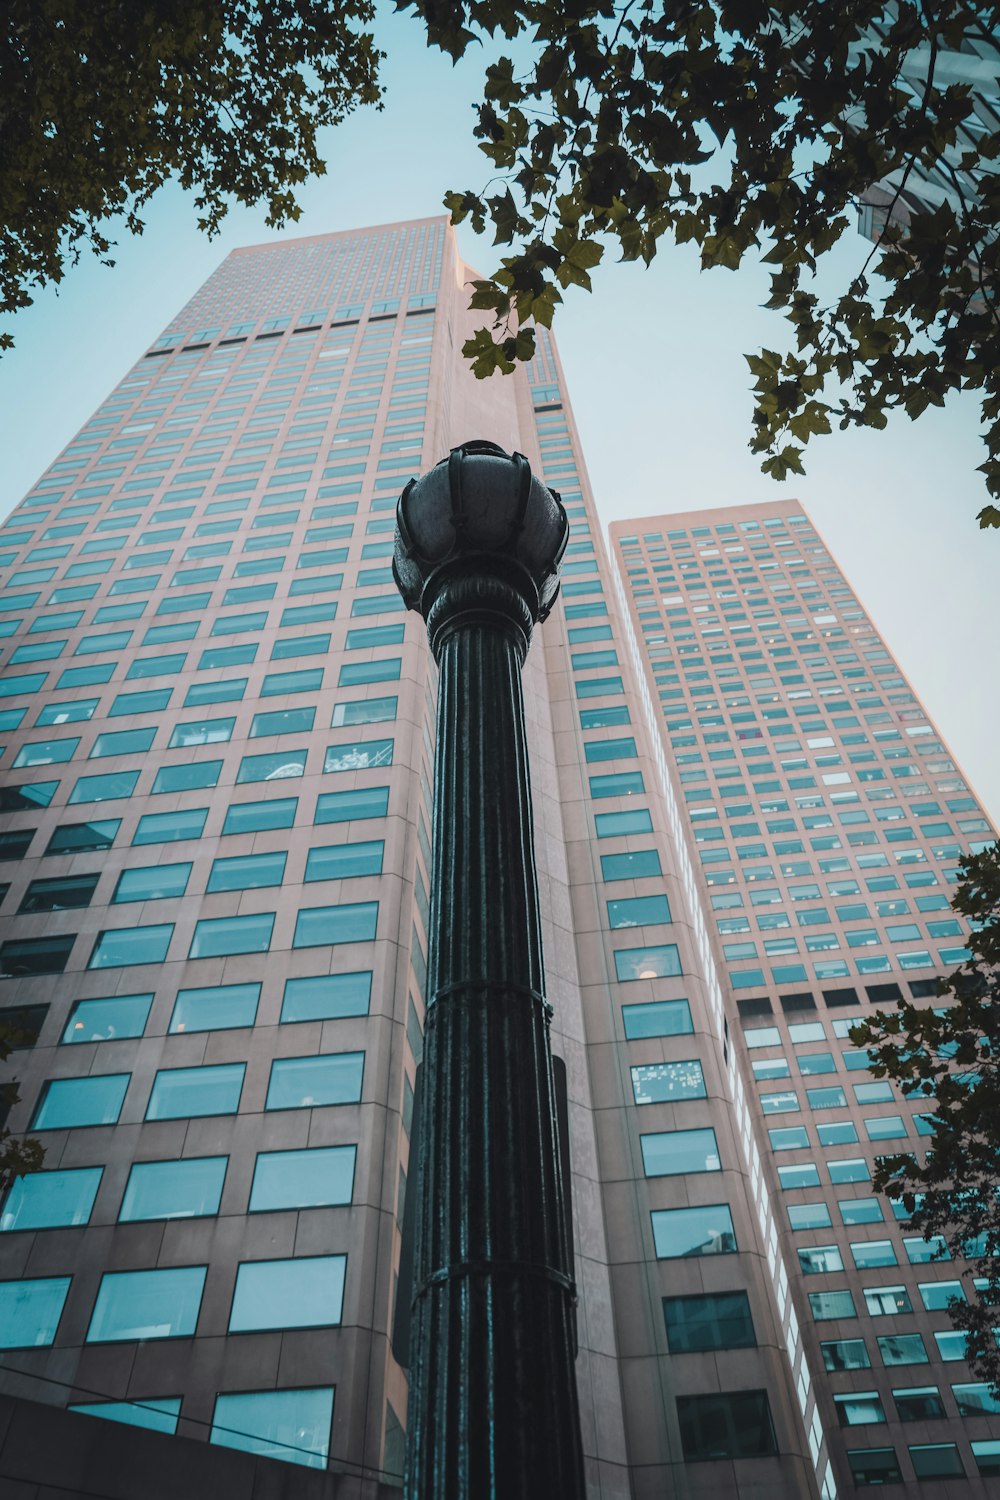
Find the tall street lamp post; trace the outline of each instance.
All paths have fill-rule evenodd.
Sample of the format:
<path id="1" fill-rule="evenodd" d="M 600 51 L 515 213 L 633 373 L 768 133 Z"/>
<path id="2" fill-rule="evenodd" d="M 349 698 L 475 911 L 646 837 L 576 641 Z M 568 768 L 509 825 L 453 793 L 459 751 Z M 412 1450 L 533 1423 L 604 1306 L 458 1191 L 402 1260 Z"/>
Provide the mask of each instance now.
<path id="1" fill-rule="evenodd" d="M 545 619 L 558 593 L 558 567 L 570 530 L 560 498 L 535 479 L 524 457 L 481 441 L 465 443 L 403 491 L 398 508 L 393 576 L 406 604 L 423 615 L 439 673 L 423 1108 L 416 1175 L 417 1211 L 405 1500 L 583 1500 L 584 1483 L 575 1369 L 575 1320 L 566 1191 L 561 1168 L 543 967 L 521 674 L 534 624 Z"/>

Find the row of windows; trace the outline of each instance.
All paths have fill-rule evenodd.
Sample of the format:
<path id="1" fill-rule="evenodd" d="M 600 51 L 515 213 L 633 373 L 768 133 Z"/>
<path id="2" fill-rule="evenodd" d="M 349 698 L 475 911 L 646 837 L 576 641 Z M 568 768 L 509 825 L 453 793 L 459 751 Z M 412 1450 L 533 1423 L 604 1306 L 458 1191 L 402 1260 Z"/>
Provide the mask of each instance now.
<path id="1" fill-rule="evenodd" d="M 347 1205 L 352 1201 L 356 1146 L 335 1146 L 258 1153 L 246 1213 Z M 119 1223 L 214 1216 L 218 1214 L 230 1158 L 219 1156 L 135 1163 L 131 1168 L 117 1217 Z M 13 1182 L 0 1215 L 0 1232 L 31 1231 L 89 1224 L 104 1170 L 103 1166 L 29 1173 Z"/>
<path id="2" fill-rule="evenodd" d="M 364 1067 L 364 1052 L 352 1052 L 272 1059 L 264 1110 L 315 1108 L 360 1102 Z M 157 1070 L 144 1114 L 146 1120 L 184 1119 L 238 1113 L 247 1064 L 241 1062 Z M 118 1123 L 131 1076 L 128 1072 L 49 1080 L 44 1084 L 29 1128 L 36 1130 L 83 1128 Z"/>
<path id="3" fill-rule="evenodd" d="M 298 910 L 290 945 L 292 949 L 372 941 L 376 935 L 379 902 L 367 902 Z M 190 959 L 270 952 L 276 913 L 266 912 L 197 920 L 187 955 Z M 166 962 L 175 923 L 160 923 L 98 932 L 85 968 L 105 970 Z M 78 934 L 72 933 L 34 939 L 10 940 L 0 945 L 0 978 L 64 972 Z"/>
<path id="4" fill-rule="evenodd" d="M 336 1326 L 341 1322 L 347 1257 L 343 1254 L 278 1260 L 240 1261 L 227 1325 L 228 1333 Z M 208 1266 L 202 1265 L 103 1274 L 85 1338 L 86 1343 L 128 1342 L 195 1336 Z M 44 1347 L 53 1344 L 72 1278 L 61 1276 L 0 1283 L 0 1348 Z"/>
<path id="5" fill-rule="evenodd" d="M 313 821 L 315 825 L 350 822 L 387 816 L 389 787 L 375 787 L 320 794 L 317 798 Z M 201 838 L 210 810 L 205 807 L 140 815 L 131 842 L 132 846 L 172 843 Z M 226 811 L 221 832 L 223 836 L 246 832 L 291 827 L 295 821 L 298 797 L 288 797 L 259 802 L 233 803 Z M 100 850 L 112 847 L 122 819 L 99 819 L 86 823 L 59 825 L 53 832 L 44 853 L 49 855 Z M 12 830 L 0 838 L 0 859 L 22 859 L 29 848 L 36 828 Z"/>

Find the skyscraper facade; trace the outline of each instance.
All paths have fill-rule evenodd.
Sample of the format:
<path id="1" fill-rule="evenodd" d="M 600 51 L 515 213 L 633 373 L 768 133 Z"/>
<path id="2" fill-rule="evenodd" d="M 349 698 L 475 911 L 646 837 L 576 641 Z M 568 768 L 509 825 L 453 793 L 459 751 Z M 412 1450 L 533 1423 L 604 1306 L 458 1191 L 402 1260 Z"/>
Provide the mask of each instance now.
<path id="1" fill-rule="evenodd" d="M 196 1494 L 277 1494 L 289 1475 L 318 1496 L 380 1496 L 399 1484 L 408 1390 L 397 1294 L 424 1012 L 435 675 L 421 620 L 404 612 L 390 574 L 396 498 L 406 480 L 476 436 L 522 451 L 565 502 L 572 528 L 558 607 L 536 634 L 524 675 L 552 1044 L 565 1069 L 584 1451 L 590 1497 L 833 1496 L 846 1469 L 827 1376 L 803 1311 L 798 1248 L 769 1159 L 727 979 L 716 946 L 669 744 L 644 704 L 645 674 L 605 551 L 554 341 L 543 329 L 531 371 L 477 383 L 459 353 L 472 328 L 464 266 L 444 217 L 250 247 L 229 256 L 0 527 L 2 694 L 0 1021 L 17 1021 L 25 1044 L 10 1059 L 22 1095 L 7 1124 L 45 1144 L 44 1168 L 12 1185 L 0 1214 L 0 1475 L 68 1487 L 54 1456 L 128 1452 L 137 1500 L 153 1472 Z M 765 977 L 732 993 L 760 1001 Z"/>
<path id="2" fill-rule="evenodd" d="M 939 978 L 964 961 L 966 926 L 948 906 L 961 854 L 990 844 L 996 836 L 971 787 L 802 506 L 792 501 L 670 514 L 612 526 L 616 562 L 644 675 L 647 707 L 659 730 L 734 1026 L 732 1034 L 763 1149 L 786 1262 L 795 1269 L 793 1298 L 820 1391 L 820 1415 L 841 1486 L 995 1478 L 1000 1464 L 1000 1404 L 970 1375 L 946 1309 L 951 1297 L 976 1296 L 962 1265 L 940 1257 L 941 1246 L 908 1232 L 905 1212 L 871 1193 L 872 1162 L 877 1155 L 919 1149 L 930 1128 L 919 1105 L 867 1072 L 868 1054 L 850 1044 L 849 1029 L 875 1006 L 891 1009 L 902 998 L 933 1004 Z"/>

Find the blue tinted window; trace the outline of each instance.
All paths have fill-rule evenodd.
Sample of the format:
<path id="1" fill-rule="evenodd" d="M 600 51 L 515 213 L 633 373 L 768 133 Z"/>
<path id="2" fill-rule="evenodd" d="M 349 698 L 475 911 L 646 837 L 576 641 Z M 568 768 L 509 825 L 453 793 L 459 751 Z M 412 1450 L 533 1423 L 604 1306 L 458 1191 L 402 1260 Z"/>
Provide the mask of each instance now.
<path id="1" fill-rule="evenodd" d="M 321 794 L 318 798 L 314 823 L 319 824 L 349 821 L 386 816 L 388 809 L 389 787 L 358 788 L 346 791 Z"/>
<path id="2" fill-rule="evenodd" d="M 227 742 L 231 739 L 236 717 L 227 717 L 214 719 L 192 721 L 177 724 L 173 729 L 169 742 L 168 748 L 176 748 L 215 743 Z"/>
<path id="3" fill-rule="evenodd" d="M 140 772 L 132 771 L 79 777 L 67 800 L 69 804 L 77 804 L 130 797 L 138 781 Z"/>
<path id="4" fill-rule="evenodd" d="M 602 879 L 607 882 L 622 879 L 636 879 L 652 876 L 658 876 L 662 873 L 659 854 L 656 848 L 628 853 L 601 855 Z"/>
<path id="5" fill-rule="evenodd" d="M 137 1163 L 131 1168 L 119 1215 L 119 1221 L 137 1221 L 212 1216 L 218 1212 L 228 1161 L 226 1156 L 207 1157 Z"/>
<path id="6" fill-rule="evenodd" d="M 666 1102 L 682 1099 L 705 1098 L 707 1094 L 701 1062 L 696 1059 L 682 1061 L 664 1062 L 632 1066 L 631 1073 L 634 1098 L 637 1105 Z"/>
<path id="7" fill-rule="evenodd" d="M 195 1332 L 207 1268 L 203 1266 L 109 1273 L 103 1276 L 86 1337 L 87 1343 L 130 1341 L 189 1336 Z"/>
<path id="8" fill-rule="evenodd" d="M 709 1128 L 640 1135 L 645 1175 L 651 1177 L 657 1176 L 722 1171 L 715 1131 Z"/>
<path id="9" fill-rule="evenodd" d="M 288 733 L 304 733 L 312 730 L 316 711 L 313 706 L 287 710 L 279 710 L 255 714 L 251 723 L 250 738 L 276 736 Z"/>
<path id="10" fill-rule="evenodd" d="M 346 1264 L 346 1255 L 245 1262 L 239 1264 L 229 1324 L 229 1332 L 336 1325 L 341 1321 Z"/>
<path id="11" fill-rule="evenodd" d="M 181 1406 L 182 1397 L 157 1397 L 141 1402 L 119 1402 L 111 1401 L 71 1404 L 67 1410 L 132 1425 L 171 1435 L 175 1434 Z"/>
<path id="12" fill-rule="evenodd" d="M 333 746 L 327 749 L 323 768 L 326 773 L 370 768 L 391 765 L 393 761 L 394 740 L 390 739 L 357 742 Z"/>
<path id="13" fill-rule="evenodd" d="M 197 839 L 201 836 L 207 815 L 207 808 L 181 810 L 159 814 L 148 814 L 140 817 L 132 842 L 133 846 Z"/>
<path id="14" fill-rule="evenodd" d="M 323 668 L 316 668 L 299 671 L 265 674 L 260 691 L 260 697 L 281 696 L 303 692 L 316 692 L 322 687 Z"/>
<path id="15" fill-rule="evenodd" d="M 53 1170 L 26 1174 L 13 1182 L 0 1215 L 0 1231 L 33 1230 L 86 1224 L 89 1220 L 103 1171 L 102 1166 L 75 1170 Z"/>
<path id="16" fill-rule="evenodd" d="M 223 1394 L 217 1397 L 210 1440 L 214 1444 L 312 1468 L 325 1469 L 328 1456 L 334 1397 L 333 1387 L 286 1390 L 271 1390 L 253 1393 Z"/>
<path id="17" fill-rule="evenodd" d="M 170 1033 L 193 1032 L 254 1026 L 261 987 L 259 983 L 247 983 L 184 989 L 178 992 L 169 1028 Z"/>
<path id="18" fill-rule="evenodd" d="M 247 679 L 237 679 L 228 681 L 193 684 L 188 690 L 184 700 L 184 707 L 200 706 L 219 702 L 242 701 L 247 685 Z"/>
<path id="19" fill-rule="evenodd" d="M 223 835 L 229 835 L 290 827 L 294 824 L 297 805 L 297 797 L 233 804 L 227 811 L 222 830 Z"/>
<path id="20" fill-rule="evenodd" d="M 136 714 L 162 711 L 168 706 L 172 693 L 172 689 L 154 689 L 145 691 L 122 693 L 117 695 L 108 711 L 109 716 L 129 716 Z"/>
<path id="21" fill-rule="evenodd" d="M 266 1105 L 267 1110 L 316 1107 L 358 1102 L 361 1096 L 364 1059 L 363 1051 L 293 1058 L 277 1059 L 272 1062 Z"/>
<path id="22" fill-rule="evenodd" d="M 691 1033 L 694 1029 L 689 1004 L 683 999 L 669 1001 L 652 1002 L 641 1004 L 623 1005 L 622 1010 L 625 1034 L 628 1039 L 633 1040 L 647 1037 L 677 1035 Z"/>
<path id="23" fill-rule="evenodd" d="M 218 1065 L 161 1070 L 156 1074 L 145 1118 L 149 1120 L 231 1114 L 237 1112 L 245 1070 L 244 1062 Z"/>
<path id="24" fill-rule="evenodd" d="M 35 721 L 35 726 L 40 727 L 87 720 L 91 718 L 99 703 L 100 699 L 82 699 L 75 702 L 51 703 L 42 708 Z M 17 724 L 6 724 L 6 728 L 15 728 Z M 18 716 L 18 723 L 23 715 L 23 709 Z"/>
<path id="25" fill-rule="evenodd" d="M 726 1203 L 705 1207 L 694 1207 L 652 1212 L 651 1217 L 657 1258 L 685 1258 L 732 1253 L 738 1249 L 730 1208 Z"/>
<path id="26" fill-rule="evenodd" d="M 322 1019 L 332 1019 L 369 1014 L 372 980 L 371 970 L 354 973 L 323 975 L 299 978 L 291 978 L 286 981 L 280 1021 L 284 1023 Z"/>
<path id="27" fill-rule="evenodd" d="M 606 902 L 610 928 L 615 929 L 664 924 L 671 923 L 670 910 L 666 895 L 655 895 L 614 900 Z"/>
<path id="28" fill-rule="evenodd" d="M 292 946 L 299 948 L 375 940 L 378 911 L 378 902 L 369 902 L 301 910 L 297 916 Z"/>
<path id="29" fill-rule="evenodd" d="M 190 862 L 129 869 L 121 872 L 112 897 L 112 904 L 117 904 L 182 896 L 186 890 L 192 867 Z"/>
<path id="30" fill-rule="evenodd" d="M 300 777 L 304 774 L 307 756 L 307 749 L 291 749 L 267 754 L 244 756 L 241 760 L 236 780 L 238 784 L 288 779 Z"/>
<path id="31" fill-rule="evenodd" d="M 652 832 L 652 821 L 648 809 L 636 809 L 629 811 L 595 815 L 597 837 L 602 838 Z"/>
<path id="32" fill-rule="evenodd" d="M 363 663 L 344 663 L 339 670 L 338 686 L 354 686 L 371 682 L 392 681 L 399 680 L 401 673 L 401 658 L 395 658 L 386 660 Z"/>
<path id="33" fill-rule="evenodd" d="M 165 960 L 173 930 L 173 923 L 110 930 L 99 933 L 88 963 L 88 969 L 104 969 L 152 963 L 160 963 Z"/>
<path id="34" fill-rule="evenodd" d="M 53 1343 L 71 1278 L 63 1277 L 0 1282 L 0 1348 L 46 1347 Z"/>
<path id="35" fill-rule="evenodd" d="M 349 1145 L 258 1153 L 249 1202 L 249 1212 L 316 1207 L 351 1203 L 357 1147 Z"/>
<path id="36" fill-rule="evenodd" d="M 393 721 L 397 718 L 398 697 L 384 697 L 339 702 L 335 705 L 331 721 L 331 727 L 344 727 L 363 723 Z"/>
<path id="37" fill-rule="evenodd" d="M 312 848 L 308 854 L 304 878 L 305 882 L 342 879 L 367 875 L 380 875 L 382 871 L 384 846 L 384 841 L 370 841 Z"/>
<path id="38" fill-rule="evenodd" d="M 655 947 L 615 950 L 614 957 L 617 977 L 619 981 L 676 976 L 682 972 L 677 945 L 660 945 Z"/>
<path id="39" fill-rule="evenodd" d="M 57 763 L 71 760 L 80 742 L 79 738 L 66 738 L 61 739 L 26 743 L 18 752 L 12 765 L 16 768 Z"/>
<path id="40" fill-rule="evenodd" d="M 206 919 L 197 922 L 189 951 L 190 959 L 246 953 L 261 953 L 269 950 L 275 916 L 274 912 Z"/>
<path id="41" fill-rule="evenodd" d="M 117 1123 L 130 1078 L 128 1073 L 68 1079 L 50 1080 L 44 1085 L 32 1123 L 32 1129 L 70 1128 Z"/>
<path id="42" fill-rule="evenodd" d="M 162 767 L 157 773 L 151 788 L 152 794 L 160 794 L 214 787 L 218 782 L 223 762 L 219 760 L 205 760 L 188 764 Z"/>
<path id="43" fill-rule="evenodd" d="M 78 1001 L 72 1008 L 61 1039 L 62 1043 L 96 1042 L 143 1035 L 153 997 L 150 993 Z"/>
<path id="44" fill-rule="evenodd" d="M 287 858 L 286 851 L 219 858 L 214 861 L 206 888 L 209 893 L 230 890 L 257 889 L 281 885 Z"/>

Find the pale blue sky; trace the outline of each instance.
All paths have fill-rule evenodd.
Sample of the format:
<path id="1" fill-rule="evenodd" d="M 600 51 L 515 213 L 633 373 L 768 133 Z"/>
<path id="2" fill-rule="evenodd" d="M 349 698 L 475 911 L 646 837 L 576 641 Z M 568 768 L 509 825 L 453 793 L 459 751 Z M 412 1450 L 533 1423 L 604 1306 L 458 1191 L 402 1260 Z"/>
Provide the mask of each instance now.
<path id="1" fill-rule="evenodd" d="M 595 295 L 572 290 L 554 326 L 602 520 L 795 495 L 809 511 L 995 820 L 1000 817 L 1000 716 L 992 654 L 1000 625 L 1000 533 L 980 533 L 974 517 L 988 497 L 975 467 L 982 459 L 976 403 L 962 398 L 912 424 L 902 417 L 880 432 L 846 433 L 814 441 L 805 477 L 783 487 L 762 476 L 746 445 L 750 429 L 750 381 L 742 355 L 764 344 L 783 347 L 784 323 L 763 309 L 768 277 L 756 268 L 700 274 L 695 254 L 667 246 L 651 269 L 609 263 L 595 273 Z M 0 515 L 8 511 L 173 315 L 233 247 L 272 238 L 259 211 L 233 210 L 223 234 L 211 242 L 197 232 L 193 207 L 178 190 L 167 188 L 152 202 L 143 238 L 120 237 L 113 270 L 87 257 L 13 323 L 17 347 L 0 358 L 0 438 L 4 459 Z M 413 21 L 389 14 L 380 22 L 388 97 L 384 112 L 364 111 L 324 138 L 330 168 L 301 192 L 302 218 L 289 234 L 320 233 L 437 213 L 445 189 L 482 186 L 490 166 L 472 141 L 472 104 L 482 63 L 475 58 L 453 70 L 447 59 L 425 50 Z M 868 243 L 851 234 L 830 258 L 823 284 L 833 295 L 864 262 Z M 492 268 L 496 251 L 464 226 L 457 231 L 463 256 L 483 271 Z"/>

